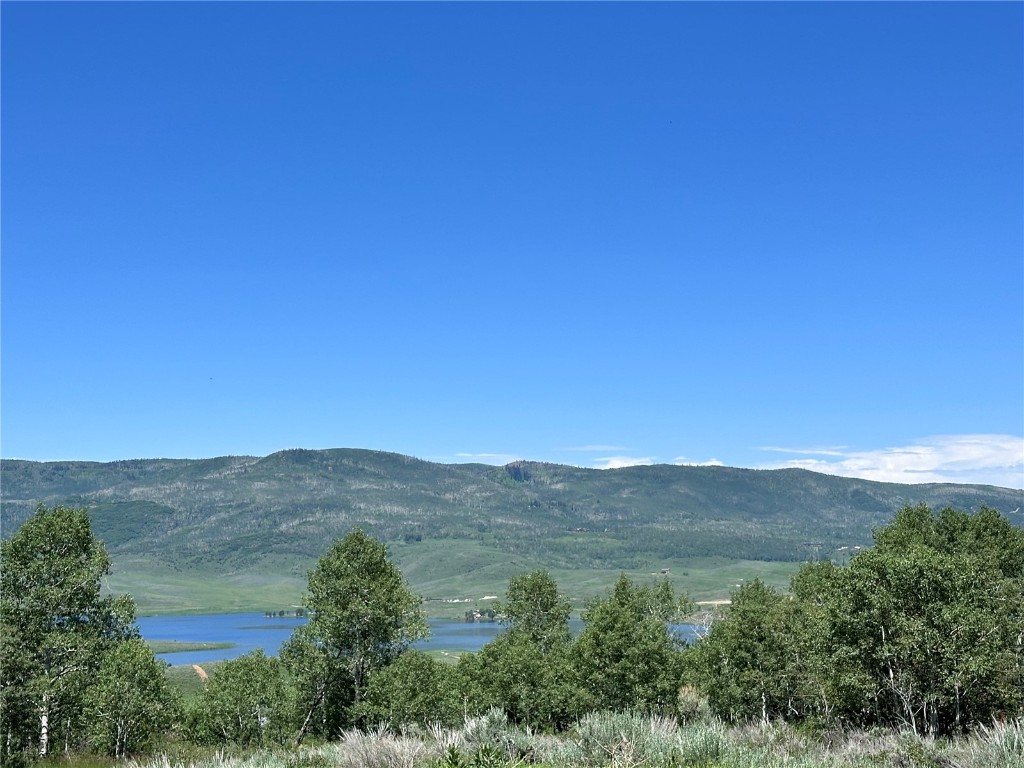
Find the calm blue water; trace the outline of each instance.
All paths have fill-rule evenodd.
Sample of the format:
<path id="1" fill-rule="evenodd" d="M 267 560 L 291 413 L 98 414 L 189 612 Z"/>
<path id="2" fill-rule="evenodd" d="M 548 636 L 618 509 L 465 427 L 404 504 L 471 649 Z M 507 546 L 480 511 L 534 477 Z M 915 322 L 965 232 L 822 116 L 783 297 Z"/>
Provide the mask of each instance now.
<path id="1" fill-rule="evenodd" d="M 167 653 L 158 655 L 172 665 L 204 663 L 235 658 L 260 648 L 268 655 L 277 655 L 281 646 L 290 636 L 294 628 L 305 623 L 306 619 L 286 618 L 267 618 L 260 613 L 177 616 L 160 616 L 140 617 L 137 621 L 143 639 L 194 642 L 229 642 L 235 645 L 229 649 Z M 428 639 L 415 643 L 414 647 L 423 650 L 459 651 L 477 651 L 503 631 L 504 627 L 496 623 L 466 623 L 454 620 L 428 619 L 431 634 Z M 693 628 L 688 625 L 678 625 L 674 627 L 684 639 L 690 640 L 693 636 Z M 576 634 L 584 624 L 578 620 L 570 620 L 570 628 Z"/>
<path id="2" fill-rule="evenodd" d="M 158 616 L 140 617 L 137 621 L 143 639 L 194 642 L 229 642 L 235 644 L 231 648 L 216 650 L 167 653 L 158 656 L 171 664 L 195 664 L 235 658 L 260 648 L 268 655 L 277 655 L 281 646 L 290 636 L 294 628 L 305 623 L 306 619 L 286 618 L 266 618 L 261 613 L 177 616 Z M 424 650 L 477 651 L 503 631 L 503 625 L 492 623 L 475 624 L 452 620 L 428 619 L 431 634 L 428 639 L 415 643 L 414 647 Z"/>
<path id="3" fill-rule="evenodd" d="M 234 647 L 217 650 L 180 652 L 157 655 L 172 665 L 183 664 L 197 664 L 234 658 L 261 648 L 269 655 L 276 655 L 282 645 L 290 636 L 294 628 L 305 623 L 305 619 L 287 618 L 268 619 L 261 613 L 176 616 L 157 616 L 139 617 L 137 621 L 142 637 L 147 640 L 194 642 L 232 642 Z"/>

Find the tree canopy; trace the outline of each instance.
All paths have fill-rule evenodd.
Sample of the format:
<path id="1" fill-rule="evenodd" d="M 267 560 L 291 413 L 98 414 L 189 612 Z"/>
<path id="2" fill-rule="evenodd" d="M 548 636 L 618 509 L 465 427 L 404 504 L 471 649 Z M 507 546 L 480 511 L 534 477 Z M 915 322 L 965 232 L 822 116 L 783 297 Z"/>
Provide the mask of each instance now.
<path id="1" fill-rule="evenodd" d="M 57 737 L 67 744 L 76 744 L 83 736 L 83 715 L 88 687 L 93 683 L 106 654 L 118 644 L 137 635 L 131 598 L 101 595 L 101 578 L 109 573 L 110 561 L 103 544 L 93 536 L 87 511 L 60 506 L 49 508 L 41 505 L 10 539 L 0 542 L 0 633 L 3 645 L 3 673 L 0 677 L 0 707 L 6 752 L 11 753 L 35 744 L 40 757 L 49 754 L 51 742 Z"/>
<path id="2" fill-rule="evenodd" d="M 319 560 L 309 576 L 309 589 L 306 605 L 310 616 L 308 624 L 298 629 L 282 653 L 283 660 L 300 683 L 299 706 L 306 711 L 298 739 L 311 729 L 330 734 L 349 722 L 352 709 L 361 703 L 369 674 L 394 661 L 412 642 L 427 635 L 428 628 L 420 607 L 421 599 L 411 591 L 400 571 L 388 558 L 385 545 L 356 528 L 332 546 Z"/>
<path id="3" fill-rule="evenodd" d="M 783 596 L 760 584 L 743 587 L 733 595 L 733 605 L 702 642 L 689 653 L 691 674 L 706 692 L 715 711 L 730 719 L 768 718 L 813 719 L 863 726 L 878 724 L 905 727 L 924 734 L 951 733 L 990 720 L 998 712 L 1021 712 L 1024 697 L 1024 533 L 991 509 L 972 515 L 947 508 L 935 514 L 924 504 L 902 508 L 891 524 L 876 531 L 874 547 L 857 554 L 845 568 L 819 563 L 805 565 L 792 581 L 792 596 Z"/>
<path id="4" fill-rule="evenodd" d="M 115 646 L 103 659 L 94 684 L 89 688 L 86 704 L 87 731 L 90 744 L 100 751 L 118 758 L 143 750 L 156 737 L 164 733 L 178 718 L 179 700 L 169 686 L 164 670 L 167 663 L 157 660 L 143 639 L 133 638 Z"/>
<path id="5" fill-rule="evenodd" d="M 571 612 L 571 603 L 559 593 L 557 585 L 547 570 L 536 570 L 512 578 L 509 583 L 505 602 L 499 606 L 499 613 L 503 622 L 509 625 L 509 634 L 523 637 L 538 645 L 545 652 L 560 644 L 566 643 L 570 638 L 568 622 Z"/>
<path id="6" fill-rule="evenodd" d="M 663 581 L 656 586 L 635 584 L 622 574 L 606 599 L 594 601 L 582 615 L 586 625 L 573 647 L 574 666 L 581 692 L 590 709 L 636 710 L 657 713 L 673 713 L 681 679 L 679 643 L 669 627 L 669 623 L 679 621 L 690 611 L 691 605 L 686 598 L 677 598 L 669 582 Z"/>

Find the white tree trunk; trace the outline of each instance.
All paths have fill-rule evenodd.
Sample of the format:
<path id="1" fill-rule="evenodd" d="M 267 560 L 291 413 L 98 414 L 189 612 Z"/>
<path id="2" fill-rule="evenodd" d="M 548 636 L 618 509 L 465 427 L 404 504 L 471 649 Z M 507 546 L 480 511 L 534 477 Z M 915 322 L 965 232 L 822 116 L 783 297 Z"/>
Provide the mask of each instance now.
<path id="1" fill-rule="evenodd" d="M 39 711 L 40 728 L 39 747 L 39 755 L 44 758 L 47 756 L 49 744 L 49 699 L 48 695 L 44 694 L 42 704 Z"/>

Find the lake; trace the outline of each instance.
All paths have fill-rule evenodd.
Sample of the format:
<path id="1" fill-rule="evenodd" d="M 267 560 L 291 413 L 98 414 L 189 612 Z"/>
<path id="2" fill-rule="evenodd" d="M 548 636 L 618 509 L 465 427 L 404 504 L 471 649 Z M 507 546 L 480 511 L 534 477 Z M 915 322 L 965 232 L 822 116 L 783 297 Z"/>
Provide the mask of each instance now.
<path id="1" fill-rule="evenodd" d="M 232 642 L 234 647 L 222 649 L 165 653 L 157 655 L 172 665 L 204 663 L 235 658 L 260 648 L 268 655 L 276 655 L 296 627 L 305 623 L 305 618 L 267 618 L 261 613 L 154 616 L 139 617 L 137 621 L 143 639 L 188 642 Z M 456 620 L 428 619 L 431 633 L 429 638 L 415 643 L 414 647 L 422 650 L 477 651 L 501 633 L 504 627 L 496 623 L 468 623 Z"/>
<path id="2" fill-rule="evenodd" d="M 281 646 L 290 636 L 294 628 L 305 623 L 305 618 L 267 618 L 261 613 L 222 614 L 139 617 L 137 623 L 144 640 L 161 641 L 234 643 L 233 648 L 165 653 L 157 656 L 173 665 L 199 664 L 235 658 L 260 648 L 268 655 L 277 655 Z M 478 651 L 502 632 L 505 626 L 495 623 L 468 623 L 456 620 L 428 619 L 431 634 L 429 638 L 415 643 L 412 647 L 428 651 Z M 688 625 L 675 625 L 675 629 L 687 640 L 692 639 L 694 629 Z M 572 619 L 569 627 L 575 634 L 583 628 L 583 621 Z"/>

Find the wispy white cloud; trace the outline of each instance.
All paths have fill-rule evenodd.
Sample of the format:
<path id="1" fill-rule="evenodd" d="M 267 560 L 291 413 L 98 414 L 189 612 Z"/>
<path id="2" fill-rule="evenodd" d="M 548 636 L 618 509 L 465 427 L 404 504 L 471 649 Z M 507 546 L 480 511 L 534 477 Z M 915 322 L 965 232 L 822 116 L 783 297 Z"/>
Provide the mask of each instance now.
<path id="1" fill-rule="evenodd" d="M 789 454 L 810 455 L 844 456 L 848 447 L 844 445 L 839 446 L 829 446 L 817 448 L 791 448 L 775 446 L 760 446 L 758 450 L 770 452 L 776 452 Z"/>
<path id="2" fill-rule="evenodd" d="M 977 434 L 937 436 L 915 440 L 909 445 L 867 450 L 809 449 L 764 449 L 791 453 L 795 456 L 819 456 L 824 458 L 795 458 L 769 463 L 760 468 L 797 467 L 830 474 L 887 482 L 912 483 L 942 483 L 946 482 L 995 485 L 1014 488 L 1024 488 L 1024 438 L 1010 435 Z"/>
<path id="3" fill-rule="evenodd" d="M 656 457 L 609 456 L 594 459 L 594 467 L 600 469 L 613 469 L 654 464 Z"/>
<path id="4" fill-rule="evenodd" d="M 685 457 L 677 457 L 673 460 L 673 464 L 680 466 L 724 466 L 724 463 L 716 458 L 712 458 L 702 461 L 692 460 Z"/>

